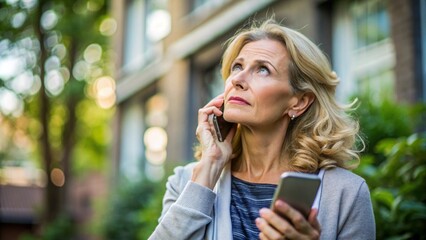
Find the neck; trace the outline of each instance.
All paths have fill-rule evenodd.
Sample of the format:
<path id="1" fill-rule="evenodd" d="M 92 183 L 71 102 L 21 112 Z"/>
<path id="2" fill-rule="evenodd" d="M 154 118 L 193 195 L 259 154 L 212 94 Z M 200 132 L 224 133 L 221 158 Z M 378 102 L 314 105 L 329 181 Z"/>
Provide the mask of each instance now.
<path id="1" fill-rule="evenodd" d="M 284 138 L 287 128 L 287 124 L 281 124 L 282 127 L 274 127 L 269 130 L 262 129 L 264 130 L 250 128 L 246 127 L 242 127 L 241 133 L 242 147 L 242 152 L 239 158 L 234 162 L 232 167 L 233 175 L 249 182 L 278 183 L 281 173 L 288 170 L 288 159 L 286 154 L 282 152 L 284 144 Z"/>

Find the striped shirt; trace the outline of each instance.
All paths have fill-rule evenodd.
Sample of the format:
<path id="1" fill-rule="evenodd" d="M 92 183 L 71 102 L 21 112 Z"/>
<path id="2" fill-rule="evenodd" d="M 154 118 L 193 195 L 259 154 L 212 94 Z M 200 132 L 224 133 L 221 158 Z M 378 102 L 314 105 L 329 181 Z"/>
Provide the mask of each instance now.
<path id="1" fill-rule="evenodd" d="M 257 183 L 250 183 L 232 176 L 231 189 L 231 198 L 230 211 L 231 215 L 233 239 L 235 240 L 242 239 L 259 239 L 260 230 L 256 227 L 255 220 L 259 215 L 259 210 L 264 207 L 269 208 L 272 201 L 273 195 L 277 185 L 273 184 Z"/>

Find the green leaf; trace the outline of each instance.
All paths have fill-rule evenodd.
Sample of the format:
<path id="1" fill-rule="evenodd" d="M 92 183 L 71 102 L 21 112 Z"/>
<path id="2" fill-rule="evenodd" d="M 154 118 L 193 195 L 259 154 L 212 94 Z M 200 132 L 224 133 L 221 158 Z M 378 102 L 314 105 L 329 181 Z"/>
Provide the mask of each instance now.
<path id="1" fill-rule="evenodd" d="M 426 176 L 426 165 L 422 165 L 422 166 L 417 167 L 414 171 L 413 175 L 414 179 L 425 178 Z"/>
<path id="2" fill-rule="evenodd" d="M 377 188 L 373 190 L 371 194 L 375 201 L 382 203 L 390 209 L 391 209 L 394 201 L 395 200 L 393 195 L 392 192 L 387 189 L 383 188 Z"/>

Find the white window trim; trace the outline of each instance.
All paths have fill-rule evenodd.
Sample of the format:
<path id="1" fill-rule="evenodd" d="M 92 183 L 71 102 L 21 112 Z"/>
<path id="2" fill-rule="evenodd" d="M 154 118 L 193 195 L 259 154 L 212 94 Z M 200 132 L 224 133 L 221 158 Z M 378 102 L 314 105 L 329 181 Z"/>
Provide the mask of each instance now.
<path id="1" fill-rule="evenodd" d="M 364 76 L 385 69 L 391 69 L 396 64 L 395 53 L 392 42 L 389 38 L 372 45 L 361 48 L 354 51 L 355 42 L 354 41 L 355 37 L 353 33 L 352 20 L 348 14 L 347 5 L 343 4 L 338 4 L 333 19 L 333 44 L 332 49 L 333 67 L 341 81 L 336 91 L 336 96 L 339 101 L 347 101 L 349 96 L 359 91 L 356 77 Z"/>

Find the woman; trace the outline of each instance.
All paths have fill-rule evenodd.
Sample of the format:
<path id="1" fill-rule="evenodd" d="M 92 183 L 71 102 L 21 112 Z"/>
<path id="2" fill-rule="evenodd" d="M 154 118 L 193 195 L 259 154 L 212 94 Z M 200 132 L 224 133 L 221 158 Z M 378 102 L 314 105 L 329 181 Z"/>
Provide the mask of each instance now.
<path id="1" fill-rule="evenodd" d="M 223 56 L 222 75 L 226 81 L 224 93 L 199 110 L 196 134 L 200 144 L 196 154 L 200 161 L 176 168 L 174 175 L 169 178 L 163 202 L 163 211 L 158 225 L 150 239 L 327 239 L 375 239 L 375 224 L 368 187 L 363 179 L 347 170 L 357 166 L 359 159 L 356 143 L 358 124 L 345 113 L 347 107 L 340 106 L 334 98 L 335 90 L 339 81 L 322 52 L 302 34 L 268 20 L 260 26 L 239 32 L 230 42 Z M 288 171 L 293 171 L 317 174 L 323 179 L 317 197 L 318 201 L 306 219 L 296 210 L 282 201 L 276 201 L 273 212 L 269 207 L 281 174 Z M 219 142 L 210 119 L 213 114 L 218 116 L 223 115 L 226 120 L 236 124 L 223 142 Z M 223 113 L 220 108 L 223 103 L 225 109 Z"/>

